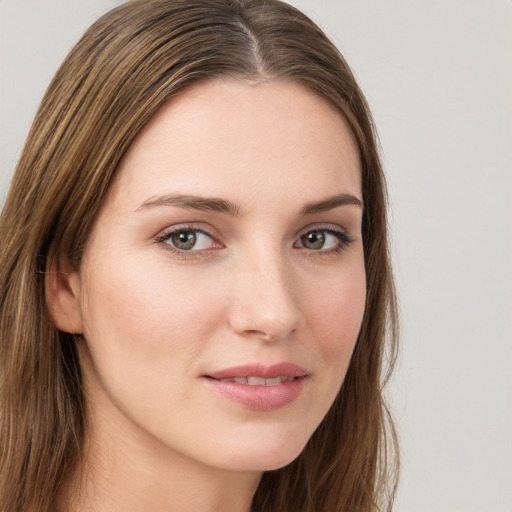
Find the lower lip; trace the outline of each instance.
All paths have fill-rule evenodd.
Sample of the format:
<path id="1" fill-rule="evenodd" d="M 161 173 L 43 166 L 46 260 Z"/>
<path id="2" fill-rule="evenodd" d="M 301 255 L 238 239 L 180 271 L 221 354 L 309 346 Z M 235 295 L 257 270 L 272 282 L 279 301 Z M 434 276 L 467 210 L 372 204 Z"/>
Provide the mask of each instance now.
<path id="1" fill-rule="evenodd" d="M 222 381 L 211 378 L 205 378 L 206 383 L 212 388 L 229 399 L 255 411 L 267 411 L 281 408 L 294 401 L 300 395 L 304 383 L 305 377 L 298 377 L 288 382 L 273 386 L 261 386 Z"/>

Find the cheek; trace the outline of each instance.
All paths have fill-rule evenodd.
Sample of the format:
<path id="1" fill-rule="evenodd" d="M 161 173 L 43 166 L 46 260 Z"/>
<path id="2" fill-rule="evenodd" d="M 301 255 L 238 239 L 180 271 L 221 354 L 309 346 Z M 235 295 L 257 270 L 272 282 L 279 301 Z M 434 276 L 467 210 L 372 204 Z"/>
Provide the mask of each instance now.
<path id="1" fill-rule="evenodd" d="M 347 364 L 359 333 L 364 313 L 366 297 L 366 284 L 364 268 L 361 266 L 348 274 L 339 278 L 332 278 L 321 291 L 310 291 L 309 295 L 310 299 L 306 307 L 308 323 L 320 345 L 322 354 L 326 361 L 332 360 L 347 359 Z"/>
<path id="2" fill-rule="evenodd" d="M 181 355 L 191 354 L 198 350 L 210 329 L 215 313 L 211 306 L 215 301 L 211 289 L 194 280 L 190 281 L 190 276 L 179 272 L 170 272 L 169 268 L 161 265 L 141 266 L 129 260 L 113 259 L 115 265 L 96 266 L 86 281 L 87 286 L 84 295 L 84 314 L 85 336 L 93 350 L 100 350 L 107 356 L 127 359 L 130 355 L 143 360 L 162 359 L 178 360 Z M 194 339 L 195 343 L 191 344 L 190 339 Z"/>
<path id="3" fill-rule="evenodd" d="M 88 373 L 91 389 L 96 389 L 98 396 L 106 396 L 120 411 L 134 422 L 156 432 L 163 432 L 173 423 L 168 413 L 177 409 L 187 411 L 194 402 L 194 388 L 186 385 L 197 372 L 197 363 L 208 345 L 212 330 L 218 322 L 219 312 L 207 306 L 213 302 L 211 287 L 201 287 L 200 281 L 183 272 L 172 271 L 169 265 L 146 264 L 126 256 L 90 268 L 84 293 L 84 335 L 91 358 Z"/>
<path id="4" fill-rule="evenodd" d="M 308 436 L 312 433 L 325 416 L 332 405 L 343 383 L 359 333 L 364 313 L 366 297 L 366 283 L 364 265 L 357 265 L 349 271 L 340 273 L 323 282 L 323 287 L 309 285 L 309 291 L 304 291 L 305 296 L 309 296 L 309 300 L 303 306 L 307 316 L 307 338 L 314 353 L 315 365 L 311 382 L 315 384 L 315 396 L 311 401 L 304 416 L 305 424 L 309 425 Z"/>

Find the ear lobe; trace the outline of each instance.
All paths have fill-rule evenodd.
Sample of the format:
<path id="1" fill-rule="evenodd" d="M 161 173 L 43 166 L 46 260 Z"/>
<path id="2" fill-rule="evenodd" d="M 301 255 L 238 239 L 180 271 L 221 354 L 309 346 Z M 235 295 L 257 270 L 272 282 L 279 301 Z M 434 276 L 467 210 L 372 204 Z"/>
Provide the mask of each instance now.
<path id="1" fill-rule="evenodd" d="M 74 334 L 79 334 L 83 333 L 83 325 L 81 309 L 79 300 L 80 284 L 80 278 L 78 272 L 72 268 L 69 262 L 57 262 L 55 257 L 49 256 L 48 261 L 47 270 L 45 276 L 45 292 L 47 305 L 51 316 L 57 328 L 62 331 Z"/>

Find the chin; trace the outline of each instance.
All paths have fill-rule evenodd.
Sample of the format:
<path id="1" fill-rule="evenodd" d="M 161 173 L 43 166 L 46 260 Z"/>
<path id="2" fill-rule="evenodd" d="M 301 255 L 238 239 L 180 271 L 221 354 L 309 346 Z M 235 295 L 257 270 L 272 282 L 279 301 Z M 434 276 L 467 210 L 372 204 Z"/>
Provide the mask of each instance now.
<path id="1" fill-rule="evenodd" d="M 304 449 L 305 443 L 301 442 L 290 443 L 289 442 L 277 444 L 271 442 L 267 443 L 263 442 L 257 446 L 253 446 L 247 445 L 236 450 L 232 454 L 224 453 L 223 464 L 233 470 L 240 471 L 270 471 L 279 469 L 289 464 L 299 456 Z"/>

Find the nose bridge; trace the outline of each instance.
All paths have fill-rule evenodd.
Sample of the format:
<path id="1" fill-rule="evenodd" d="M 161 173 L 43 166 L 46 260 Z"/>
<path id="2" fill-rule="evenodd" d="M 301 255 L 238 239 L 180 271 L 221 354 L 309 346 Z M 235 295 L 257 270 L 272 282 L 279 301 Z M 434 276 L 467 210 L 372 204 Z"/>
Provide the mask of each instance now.
<path id="1" fill-rule="evenodd" d="M 286 262 L 280 247 L 274 246 L 268 242 L 253 245 L 251 249 L 244 252 L 237 262 L 235 271 L 236 277 L 234 281 L 236 291 L 233 295 L 231 318 L 232 328 L 240 334 L 259 336 L 269 341 L 281 339 L 292 333 L 297 327 L 300 321 L 301 313 L 293 287 L 292 269 Z"/>

